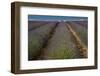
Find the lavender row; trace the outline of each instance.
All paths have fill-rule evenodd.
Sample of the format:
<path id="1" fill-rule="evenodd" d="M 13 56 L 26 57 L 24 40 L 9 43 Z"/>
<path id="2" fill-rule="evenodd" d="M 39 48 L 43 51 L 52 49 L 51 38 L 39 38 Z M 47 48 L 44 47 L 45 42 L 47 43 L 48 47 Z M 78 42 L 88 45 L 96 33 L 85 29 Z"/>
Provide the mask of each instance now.
<path id="1" fill-rule="evenodd" d="M 41 50 L 45 44 L 48 39 L 51 32 L 52 32 L 53 28 L 55 28 L 56 24 L 56 22 L 51 22 L 38 28 L 29 32 L 28 35 L 28 49 L 29 53 L 28 51 L 29 56 L 29 60 L 36 59 L 38 55 L 39 56 L 41 54 Z"/>

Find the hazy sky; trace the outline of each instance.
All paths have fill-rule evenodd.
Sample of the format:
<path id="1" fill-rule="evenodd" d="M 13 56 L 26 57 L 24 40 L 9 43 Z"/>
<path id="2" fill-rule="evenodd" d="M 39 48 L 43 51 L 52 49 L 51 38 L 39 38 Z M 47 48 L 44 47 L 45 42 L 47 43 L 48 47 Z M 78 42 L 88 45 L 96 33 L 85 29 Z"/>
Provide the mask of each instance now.
<path id="1" fill-rule="evenodd" d="M 30 21 L 37 20 L 41 21 L 42 20 L 50 21 L 49 20 L 55 21 L 59 20 L 70 21 L 87 21 L 88 19 L 88 17 L 80 17 L 68 16 L 56 16 L 44 15 L 28 15 L 28 20 Z"/>

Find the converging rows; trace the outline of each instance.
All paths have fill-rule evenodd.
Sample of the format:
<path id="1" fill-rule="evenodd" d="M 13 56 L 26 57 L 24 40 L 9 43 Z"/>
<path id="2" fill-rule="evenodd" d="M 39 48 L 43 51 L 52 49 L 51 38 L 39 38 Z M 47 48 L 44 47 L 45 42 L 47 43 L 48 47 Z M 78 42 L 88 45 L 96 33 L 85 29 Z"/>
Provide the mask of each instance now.
<path id="1" fill-rule="evenodd" d="M 79 25 L 83 23 L 73 22 L 65 22 L 61 21 L 63 22 L 51 21 L 36 21 L 38 22 L 29 23 L 28 41 L 28 59 L 31 60 L 40 60 L 57 59 L 71 59 L 80 58 L 84 58 L 86 57 L 82 55 L 80 50 L 77 46 L 75 40 L 76 40 L 74 36 L 73 38 L 73 35 L 69 29 L 68 26 L 69 25 L 73 30 L 76 34 L 77 36 L 86 47 L 87 49 L 87 40 L 88 42 L 87 37 L 87 28 L 81 25 Z"/>

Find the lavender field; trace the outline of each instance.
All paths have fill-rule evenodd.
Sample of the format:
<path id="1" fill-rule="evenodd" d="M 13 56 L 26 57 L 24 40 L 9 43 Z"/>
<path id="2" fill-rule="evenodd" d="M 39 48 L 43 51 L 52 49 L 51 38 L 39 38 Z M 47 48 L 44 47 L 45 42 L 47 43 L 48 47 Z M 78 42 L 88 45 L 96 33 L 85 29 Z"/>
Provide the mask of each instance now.
<path id="1" fill-rule="evenodd" d="M 83 58 L 87 58 L 87 52 L 88 54 L 87 50 L 88 44 L 87 42 L 88 42 L 87 36 L 88 38 L 88 32 L 87 23 L 86 21 L 82 22 L 84 21 L 67 21 L 69 22 L 61 21 L 29 21 L 28 24 L 28 59 L 31 60 L 40 60 L 57 59 L 68 59 Z"/>
<path id="2" fill-rule="evenodd" d="M 65 16 L 57 16 L 41 15 L 29 15 L 28 18 L 28 60 L 46 60 L 63 59 L 74 59 L 87 58 L 88 56 L 88 25 L 88 18 L 86 17 L 81 17 Z"/>

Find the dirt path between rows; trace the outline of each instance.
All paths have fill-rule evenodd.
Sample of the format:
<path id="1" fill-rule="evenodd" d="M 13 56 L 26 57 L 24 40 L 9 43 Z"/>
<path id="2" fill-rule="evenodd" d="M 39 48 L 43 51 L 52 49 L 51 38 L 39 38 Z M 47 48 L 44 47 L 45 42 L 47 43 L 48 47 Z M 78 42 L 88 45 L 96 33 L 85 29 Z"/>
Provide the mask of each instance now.
<path id="1" fill-rule="evenodd" d="M 67 26 L 67 27 L 71 33 L 75 40 L 76 46 L 80 51 L 82 56 L 87 57 L 87 50 L 88 50 L 86 46 L 82 43 L 81 39 L 79 38 L 77 34 L 68 23 Z"/>

